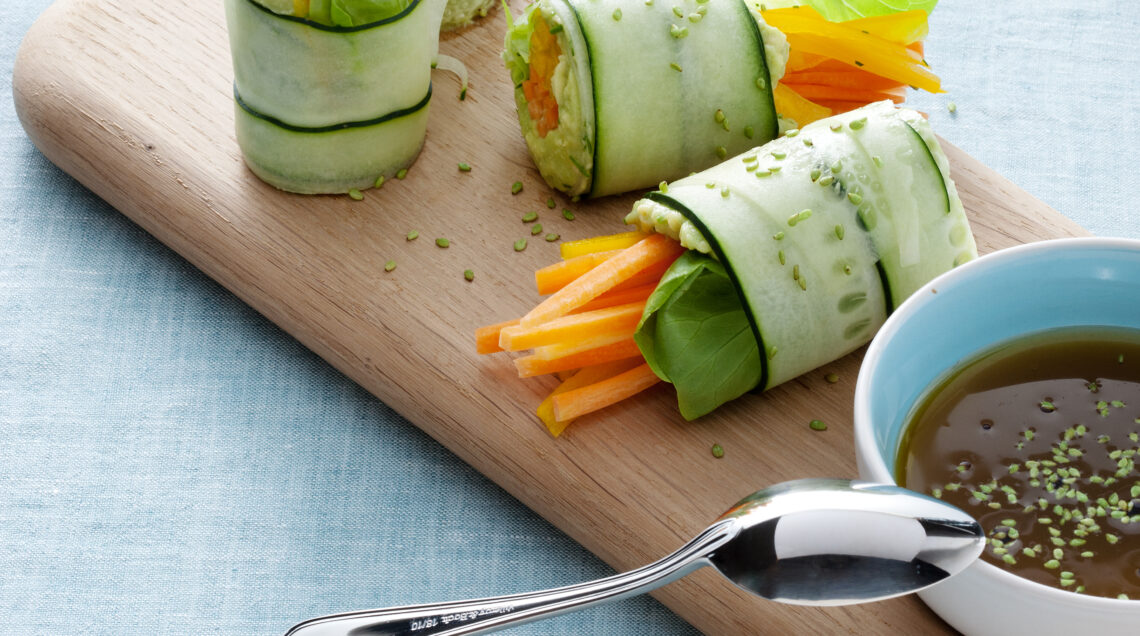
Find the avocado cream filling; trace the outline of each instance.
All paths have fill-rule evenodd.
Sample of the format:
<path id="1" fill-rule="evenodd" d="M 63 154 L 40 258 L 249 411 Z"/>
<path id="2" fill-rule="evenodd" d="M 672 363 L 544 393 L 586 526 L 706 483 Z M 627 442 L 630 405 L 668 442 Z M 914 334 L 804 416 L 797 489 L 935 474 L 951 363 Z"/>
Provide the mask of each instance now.
<path id="1" fill-rule="evenodd" d="M 593 172 L 593 109 L 584 107 L 582 92 L 583 81 L 590 80 L 581 76 L 573 44 L 559 16 L 553 12 L 547 13 L 536 2 L 509 24 L 503 56 L 515 87 L 516 106 L 523 136 L 541 174 L 548 185 L 576 197 L 589 191 Z M 535 89 L 537 74 L 533 70 L 548 69 L 553 55 L 557 56 L 548 83 L 540 81 L 538 90 L 546 100 L 541 105 L 531 104 L 527 92 Z"/>

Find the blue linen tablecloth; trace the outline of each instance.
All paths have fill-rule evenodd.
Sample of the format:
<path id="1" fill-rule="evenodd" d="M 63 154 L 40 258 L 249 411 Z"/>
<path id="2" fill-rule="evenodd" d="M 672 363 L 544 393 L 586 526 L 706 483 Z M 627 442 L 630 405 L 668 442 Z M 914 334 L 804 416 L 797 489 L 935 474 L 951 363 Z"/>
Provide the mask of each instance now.
<path id="1" fill-rule="evenodd" d="M 609 574 L 603 564 L 49 163 L 24 136 L 9 99 L 0 100 L 0 512 L 0 634 L 278 633 L 304 617 L 346 609 L 507 593 L 565 584 Z M 1132 198 L 1137 191 L 1140 141 L 1140 16 L 1132 4 L 1105 0 L 1014 2 L 944 0 L 932 16 L 926 56 L 943 79 L 948 95 L 912 95 L 911 104 L 926 111 L 940 134 L 1097 235 L 1140 238 L 1140 210 Z M 694 630 L 647 597 L 516 628 L 515 634 L 690 634 Z M 24 33 L 50 0 L 0 3 L 0 64 L 9 93 L 14 56 Z"/>

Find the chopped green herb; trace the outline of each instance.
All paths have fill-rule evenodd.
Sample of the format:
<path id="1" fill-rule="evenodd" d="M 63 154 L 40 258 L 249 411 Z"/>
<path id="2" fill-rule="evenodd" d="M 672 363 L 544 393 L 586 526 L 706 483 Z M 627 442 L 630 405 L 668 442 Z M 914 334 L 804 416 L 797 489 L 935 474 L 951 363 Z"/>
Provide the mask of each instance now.
<path id="1" fill-rule="evenodd" d="M 825 375 L 825 381 L 831 384 L 838 383 L 839 379 L 838 375 L 834 373 L 829 373 Z"/>
<path id="2" fill-rule="evenodd" d="M 448 248 L 450 245 L 450 240 L 446 238 L 438 238 L 434 241 L 436 245 L 441 248 Z"/>
<path id="3" fill-rule="evenodd" d="M 390 260 L 385 263 L 384 269 L 386 272 L 390 272 L 396 269 L 397 265 L 394 260 Z"/>
<path id="4" fill-rule="evenodd" d="M 348 190 L 348 196 L 354 200 L 358 201 L 363 200 L 364 196 L 360 190 L 354 188 Z"/>
<path id="5" fill-rule="evenodd" d="M 464 278 L 469 282 L 474 280 L 475 275 L 473 269 L 466 269 L 463 273 Z"/>
<path id="6" fill-rule="evenodd" d="M 536 223 L 531 229 L 532 236 L 535 236 L 543 232 L 543 227 L 541 223 Z"/>
<path id="7" fill-rule="evenodd" d="M 406 177 L 408 173 L 408 169 L 400 169 L 396 174 L 396 178 L 400 180 L 402 180 Z"/>
<path id="8" fill-rule="evenodd" d="M 471 167 L 468 163 L 464 162 L 460 162 L 458 165 L 458 170 L 462 172 L 467 172 L 471 171 Z"/>
<path id="9" fill-rule="evenodd" d="M 381 188 L 385 180 L 385 176 L 381 175 L 377 177 L 377 178 L 374 182 L 373 187 L 375 188 Z"/>
<path id="10" fill-rule="evenodd" d="M 532 212 L 528 212 L 522 216 L 522 221 L 525 223 L 530 223 L 536 221 L 538 218 L 538 213 L 534 211 L 530 211 Z"/>
<path id="11" fill-rule="evenodd" d="M 419 236 L 419 231 L 413 230 L 406 234 L 406 240 L 411 241 L 416 240 Z"/>
<path id="12" fill-rule="evenodd" d="M 561 235 L 553 233 L 549 233 L 544 237 L 547 242 L 553 242 L 559 240 L 560 236 Z"/>
<path id="13" fill-rule="evenodd" d="M 724 454 L 724 448 L 719 444 L 714 444 L 711 449 L 711 452 L 714 458 L 723 458 Z"/>
<path id="14" fill-rule="evenodd" d="M 812 430 L 817 431 L 826 431 L 828 427 L 823 421 L 816 419 L 809 422 L 809 426 Z"/>
<path id="15" fill-rule="evenodd" d="M 511 187 L 511 191 L 512 195 L 516 195 L 523 190 L 523 183 L 520 181 L 515 181 Z"/>
<path id="16" fill-rule="evenodd" d="M 548 198 L 546 202 L 546 204 L 549 209 L 553 209 L 556 207 L 556 203 L 554 199 L 552 198 Z"/>
<path id="17" fill-rule="evenodd" d="M 527 239 L 520 239 L 515 241 L 513 245 L 514 251 L 520 252 L 526 249 L 527 245 Z"/>
<path id="18" fill-rule="evenodd" d="M 573 221 L 575 218 L 575 214 L 568 209 L 562 209 L 562 215 L 566 220 Z"/>

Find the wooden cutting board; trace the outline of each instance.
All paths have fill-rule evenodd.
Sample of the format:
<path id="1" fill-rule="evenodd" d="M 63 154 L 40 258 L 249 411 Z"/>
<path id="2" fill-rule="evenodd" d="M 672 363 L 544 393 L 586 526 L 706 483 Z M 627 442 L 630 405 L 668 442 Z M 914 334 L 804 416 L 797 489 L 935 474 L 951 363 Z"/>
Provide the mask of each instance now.
<path id="1" fill-rule="evenodd" d="M 405 180 L 393 180 L 358 203 L 345 196 L 306 197 L 281 193 L 261 183 L 244 167 L 233 134 L 232 74 L 222 4 L 149 0 L 60 0 L 30 30 L 19 54 L 13 80 L 17 112 L 33 142 L 57 165 L 618 570 L 642 565 L 675 549 L 742 496 L 757 488 L 788 479 L 815 476 L 855 477 L 850 411 L 861 351 L 763 395 L 745 397 L 696 422 L 683 422 L 666 385 L 576 424 L 560 439 L 553 440 L 532 414 L 552 379 L 518 380 L 508 356 L 475 356 L 472 328 L 523 314 L 537 299 L 530 272 L 559 258 L 557 245 L 532 236 L 519 217 L 536 210 L 545 229 L 567 240 L 618 231 L 635 195 L 574 204 L 555 194 L 556 211 L 544 205 L 551 193 L 533 168 L 517 128 L 509 80 L 499 58 L 505 23 L 501 8 L 475 26 L 444 38 L 440 51 L 465 61 L 472 75 L 466 101 L 459 101 L 456 78 L 436 70 L 427 146 Z M 899 633 L 949 629 L 914 598 L 846 608 L 803 608 L 759 601 L 707 569 L 656 592 L 658 598 L 705 633 Z M 965 154 L 947 145 L 961 194 L 982 252 L 1040 239 L 1087 233 Z M 825 433 L 810 431 L 806 423 L 818 417 L 830 426 Z M 725 447 L 723 460 L 709 454 L 714 442 Z M 519 238 L 531 239 L 524 252 L 511 249 Z M 449 249 L 436 248 L 435 237 L 450 238 Z M 474 166 L 468 174 L 456 170 L 462 160 Z M 526 185 L 520 194 L 510 194 L 516 179 Z M 562 219 L 562 208 L 574 210 L 575 221 Z M 830 371 L 840 376 L 837 385 L 824 382 Z M 415 229 L 422 238 L 404 240 Z"/>

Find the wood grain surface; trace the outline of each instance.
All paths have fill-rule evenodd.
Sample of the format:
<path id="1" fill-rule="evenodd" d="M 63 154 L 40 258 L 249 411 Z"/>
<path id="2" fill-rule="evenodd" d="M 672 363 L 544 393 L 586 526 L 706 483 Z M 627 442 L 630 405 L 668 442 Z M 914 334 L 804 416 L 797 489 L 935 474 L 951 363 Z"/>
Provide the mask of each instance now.
<path id="1" fill-rule="evenodd" d="M 505 23 L 501 8 L 474 26 L 444 38 L 440 51 L 465 61 L 472 75 L 467 100 L 460 102 L 456 78 L 436 70 L 427 144 L 407 178 L 366 193 L 365 199 L 288 195 L 262 184 L 243 165 L 233 134 L 232 71 L 221 2 L 173 3 L 156 0 L 61 0 L 45 13 L 25 38 L 13 79 L 17 112 L 34 143 L 57 165 L 501 486 L 619 570 L 641 565 L 674 550 L 742 496 L 767 484 L 808 476 L 855 476 L 850 409 L 862 350 L 763 395 L 747 396 L 696 422 L 683 422 L 666 385 L 573 425 L 561 439 L 552 439 L 532 414 L 552 379 L 519 380 L 507 355 L 475 356 L 472 328 L 523 314 L 537 299 L 531 271 L 558 258 L 557 244 L 533 238 L 519 217 L 536 210 L 546 230 L 570 239 L 618 231 L 635 195 L 572 204 L 546 187 L 532 165 L 518 130 L 508 77 L 499 58 Z M 657 591 L 658 598 L 705 633 L 916 633 L 949 629 L 915 598 L 844 608 L 793 607 L 756 600 L 707 569 Z M 981 251 L 1086 232 L 959 150 L 946 147 Z M 809 431 L 808 420 L 825 419 L 829 431 Z M 726 448 L 723 460 L 710 456 L 713 442 Z M 511 249 L 518 238 L 532 239 L 524 252 Z M 450 249 L 435 247 L 436 236 L 451 239 Z M 574 210 L 576 221 L 562 219 L 561 208 Z M 509 188 L 516 179 L 526 186 L 515 196 Z M 456 170 L 461 160 L 474 166 L 468 174 Z M 840 376 L 837 385 L 824 382 L 831 371 Z M 405 241 L 409 230 L 419 230 L 421 239 Z M 552 194 L 559 208 L 544 207 Z"/>

